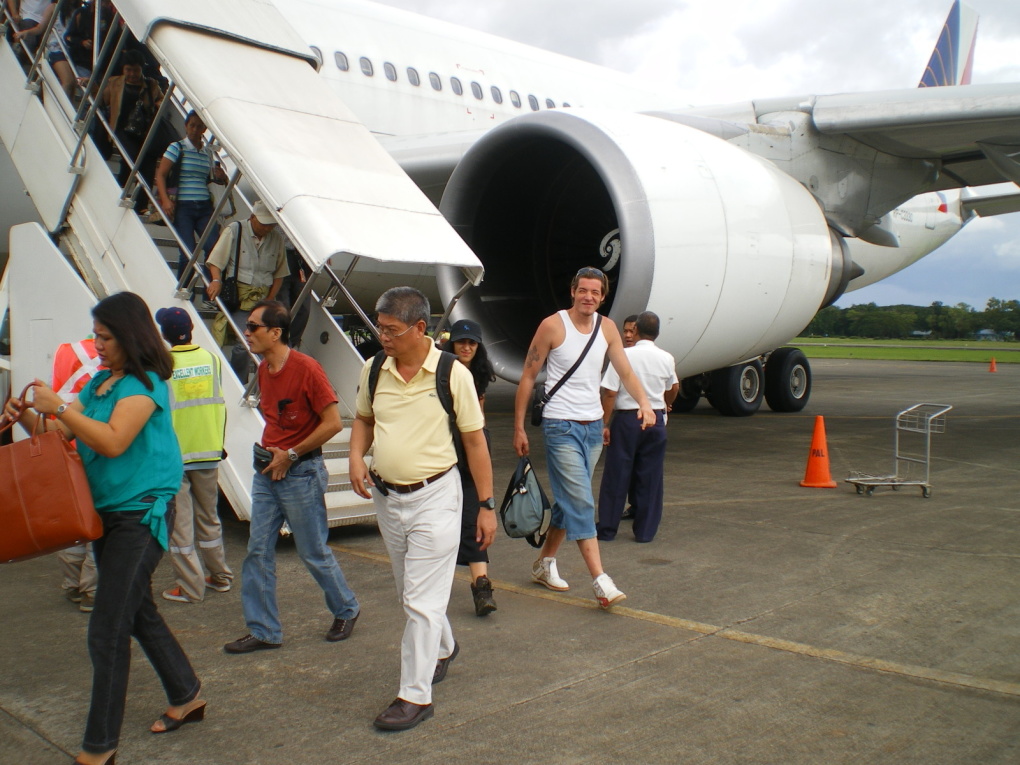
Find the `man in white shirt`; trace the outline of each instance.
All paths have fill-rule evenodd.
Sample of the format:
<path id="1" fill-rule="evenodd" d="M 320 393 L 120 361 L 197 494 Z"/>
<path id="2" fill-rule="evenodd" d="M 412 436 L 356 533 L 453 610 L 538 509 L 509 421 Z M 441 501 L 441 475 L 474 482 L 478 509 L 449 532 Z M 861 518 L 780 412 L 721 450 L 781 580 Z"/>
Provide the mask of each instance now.
<path id="1" fill-rule="evenodd" d="M 597 534 L 599 541 L 610 541 L 615 538 L 627 498 L 628 489 L 632 489 L 635 539 L 639 542 L 650 542 L 654 537 L 661 519 L 663 499 L 663 469 L 667 440 L 665 424 L 666 414 L 680 390 L 673 356 L 655 345 L 660 329 L 660 319 L 654 312 L 646 311 L 637 317 L 637 342 L 625 351 L 635 374 L 639 379 L 655 413 L 656 421 L 653 427 L 642 429 L 638 427 L 634 415 L 639 403 L 621 386 L 619 376 L 612 366 L 608 369 L 601 383 L 604 428 L 603 435 L 608 448 L 599 496 Z M 613 418 L 614 411 L 622 415 Z"/>

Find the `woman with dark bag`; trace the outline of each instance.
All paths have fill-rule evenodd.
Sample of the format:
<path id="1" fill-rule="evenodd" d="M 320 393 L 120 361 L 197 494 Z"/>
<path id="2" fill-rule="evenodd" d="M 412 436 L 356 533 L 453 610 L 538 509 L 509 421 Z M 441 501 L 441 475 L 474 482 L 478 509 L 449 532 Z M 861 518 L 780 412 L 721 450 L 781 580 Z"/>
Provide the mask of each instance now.
<path id="1" fill-rule="evenodd" d="M 19 421 L 31 433 L 40 415 L 53 415 L 45 423 L 46 430 L 61 430 L 68 439 L 75 438 L 103 528 L 103 536 L 94 543 L 99 578 L 94 609 L 88 629 L 88 647 L 93 666 L 93 686 L 82 749 L 75 762 L 85 765 L 113 764 L 123 722 L 133 637 L 139 642 L 163 685 L 170 707 L 149 729 L 154 733 L 164 733 L 203 719 L 206 701 L 199 699 L 200 682 L 180 645 L 157 610 L 151 587 L 151 577 L 167 545 L 173 524 L 175 498 L 183 473 L 181 454 L 172 424 L 167 381 L 172 373 L 172 361 L 144 301 L 134 293 L 121 292 L 100 301 L 93 310 L 95 346 L 103 366 L 70 405 L 41 380 L 34 381 L 32 407 L 39 415 L 26 410 Z M 6 412 L 13 417 L 22 402 L 11 398 Z"/>
<path id="2" fill-rule="evenodd" d="M 481 618 L 498 609 L 494 601 L 491 582 L 487 576 L 488 556 L 486 551 L 480 550 L 476 537 L 476 527 L 479 503 L 473 480 L 469 472 L 462 467 L 461 474 L 463 493 L 461 541 L 456 564 L 469 566 L 471 579 L 471 588 L 476 615 Z M 494 372 L 482 340 L 480 324 L 467 320 L 459 320 L 452 326 L 449 339 L 442 345 L 442 350 L 453 353 L 471 371 L 479 401 L 484 413 L 484 398 L 488 385 L 496 379 Z M 490 439 L 487 429 L 483 429 L 488 444 Z"/>

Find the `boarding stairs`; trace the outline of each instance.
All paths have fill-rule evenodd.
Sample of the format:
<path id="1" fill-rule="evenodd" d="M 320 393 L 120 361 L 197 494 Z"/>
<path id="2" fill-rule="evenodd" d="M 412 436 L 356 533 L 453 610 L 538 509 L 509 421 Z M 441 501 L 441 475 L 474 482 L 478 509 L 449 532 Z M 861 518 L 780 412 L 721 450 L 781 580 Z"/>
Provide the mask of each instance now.
<path id="1" fill-rule="evenodd" d="M 452 265 L 461 268 L 466 287 L 481 280 L 481 264 L 425 197 L 316 73 L 316 57 L 273 6 L 258 0 L 178 0 L 169 11 L 162 0 L 118 0 L 117 7 L 128 29 L 151 50 L 172 84 L 167 109 L 184 106 L 197 111 L 225 151 L 220 155 L 231 178 L 227 191 L 244 220 L 255 197 L 266 201 L 311 274 L 297 303 L 308 301 L 310 314 L 301 349 L 321 362 L 337 393 L 346 428 L 323 449 L 330 475 L 327 503 L 330 526 L 373 519 L 371 503 L 352 492 L 348 472 L 348 440 L 362 358 L 336 318 L 338 309 L 356 315 L 371 327 L 366 311 L 348 288 L 353 273 L 395 264 Z M 52 69 L 38 56 L 25 68 L 10 45 L 0 41 L 0 138 L 21 178 L 0 180 L 24 184 L 40 220 L 11 228 L 9 262 L 0 285 L 0 318 L 9 309 L 12 355 L 0 364 L 9 368 L 11 388 L 18 389 L 36 376 L 46 377 L 58 344 L 79 339 L 92 330 L 88 312 L 96 300 L 123 289 L 138 293 L 152 309 L 176 304 L 193 315 L 195 342 L 220 354 L 228 409 L 226 448 L 228 455 L 220 470 L 221 490 L 240 519 L 251 517 L 251 446 L 263 431 L 255 379 L 239 381 L 209 331 L 211 315 L 200 310 L 205 277 L 196 269 L 178 281 L 166 260 L 176 261 L 177 237 L 172 226 L 156 228 L 133 213 L 133 197 L 152 192 L 137 173 L 122 189 L 88 135 L 97 111 L 86 97 L 77 107 L 67 99 Z M 113 33 L 106 42 L 117 54 L 124 41 Z M 85 92 L 100 92 L 105 79 L 85 85 Z"/>

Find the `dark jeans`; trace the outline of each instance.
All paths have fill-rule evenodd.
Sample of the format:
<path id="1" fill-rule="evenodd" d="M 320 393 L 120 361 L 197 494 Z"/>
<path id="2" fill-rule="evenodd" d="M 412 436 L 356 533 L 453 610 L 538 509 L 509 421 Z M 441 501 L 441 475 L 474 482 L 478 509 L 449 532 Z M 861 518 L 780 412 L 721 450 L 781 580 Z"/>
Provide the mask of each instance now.
<path id="1" fill-rule="evenodd" d="M 183 243 L 193 252 L 195 248 L 196 241 L 210 221 L 214 208 L 211 200 L 203 201 L 178 201 L 175 208 L 174 225 Z M 218 226 L 215 226 L 206 241 L 205 252 L 209 251 L 218 238 Z M 180 251 L 177 273 L 178 279 L 182 275 L 188 259 L 183 250 Z"/>
<path id="2" fill-rule="evenodd" d="M 117 747 L 124 714 L 131 656 L 131 636 L 138 641 L 162 683 L 170 706 L 184 705 L 196 697 L 200 688 L 200 683 L 181 647 L 157 610 L 152 593 L 151 578 L 163 551 L 147 527 L 140 522 L 146 511 L 100 513 L 104 529 L 103 537 L 93 544 L 99 576 L 95 606 L 88 627 L 88 647 L 93 666 L 93 683 L 91 700 L 82 747 L 87 752 L 99 754 Z M 168 514 L 173 512 L 173 500 L 168 505 Z M 172 517 L 168 516 L 168 525 L 172 528 Z"/>
<path id="3" fill-rule="evenodd" d="M 117 179 L 119 185 L 123 188 L 129 180 L 131 166 L 137 156 L 144 138 L 127 134 L 119 131 L 116 135 L 121 142 L 127 156 L 121 158 Z M 155 169 L 155 159 L 150 148 L 140 164 L 139 170 L 148 185 L 152 188 Z M 139 190 L 134 208 L 136 212 L 141 212 L 149 207 L 150 201 L 144 190 Z"/>

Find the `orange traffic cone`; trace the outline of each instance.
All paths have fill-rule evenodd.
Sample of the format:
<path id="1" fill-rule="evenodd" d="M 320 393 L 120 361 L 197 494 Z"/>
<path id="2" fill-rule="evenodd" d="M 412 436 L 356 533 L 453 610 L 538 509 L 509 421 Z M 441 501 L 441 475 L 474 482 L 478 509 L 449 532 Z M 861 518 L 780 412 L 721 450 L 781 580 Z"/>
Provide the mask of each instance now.
<path id="1" fill-rule="evenodd" d="M 989 371 L 993 373 L 997 372 L 997 368 L 996 361 L 994 357 L 992 357 L 990 362 Z"/>
<path id="2" fill-rule="evenodd" d="M 827 451 L 825 430 L 823 417 L 819 415 L 816 419 L 804 480 L 800 482 L 800 486 L 816 488 L 834 488 L 838 485 L 831 478 L 829 462 Z"/>

